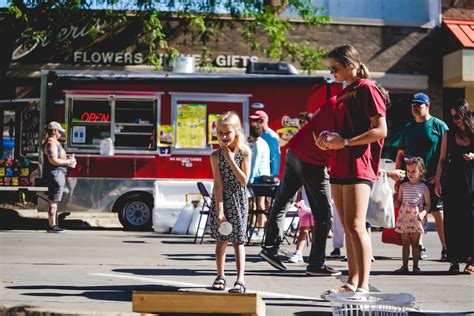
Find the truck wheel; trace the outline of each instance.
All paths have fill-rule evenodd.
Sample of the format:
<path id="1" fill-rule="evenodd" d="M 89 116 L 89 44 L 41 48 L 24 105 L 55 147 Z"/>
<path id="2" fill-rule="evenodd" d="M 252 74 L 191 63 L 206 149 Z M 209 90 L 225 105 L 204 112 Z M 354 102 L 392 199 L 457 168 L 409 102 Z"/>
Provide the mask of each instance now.
<path id="1" fill-rule="evenodd" d="M 142 195 L 135 195 L 126 198 L 123 202 L 118 210 L 118 215 L 120 222 L 123 226 L 124 230 L 135 231 L 150 231 L 152 227 L 152 212 L 153 206 L 152 199 Z"/>

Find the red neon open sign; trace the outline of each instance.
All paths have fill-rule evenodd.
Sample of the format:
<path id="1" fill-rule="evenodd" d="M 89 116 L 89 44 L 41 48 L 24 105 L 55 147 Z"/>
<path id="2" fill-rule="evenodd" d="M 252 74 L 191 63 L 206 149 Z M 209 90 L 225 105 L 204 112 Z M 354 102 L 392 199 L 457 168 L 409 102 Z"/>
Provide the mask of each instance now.
<path id="1" fill-rule="evenodd" d="M 110 113 L 92 112 L 84 112 L 81 116 L 81 121 L 92 122 L 109 122 L 110 118 Z"/>

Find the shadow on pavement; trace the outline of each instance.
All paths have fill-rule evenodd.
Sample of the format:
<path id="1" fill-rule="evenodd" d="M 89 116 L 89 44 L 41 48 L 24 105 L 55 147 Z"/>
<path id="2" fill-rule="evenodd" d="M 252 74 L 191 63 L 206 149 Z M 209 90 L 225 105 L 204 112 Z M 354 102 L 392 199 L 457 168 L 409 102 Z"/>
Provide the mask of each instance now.
<path id="1" fill-rule="evenodd" d="M 128 285 L 106 286 L 61 286 L 39 285 L 32 285 L 30 286 L 10 286 L 5 288 L 16 290 L 37 290 L 43 292 L 28 292 L 22 293 L 22 295 L 40 297 L 58 297 L 79 296 L 95 300 L 132 302 L 132 291 L 170 291 L 172 292 L 177 291 L 181 288 L 172 286 L 152 285 Z M 68 293 L 65 291 L 75 291 L 73 292 L 83 291 L 80 293 Z"/>

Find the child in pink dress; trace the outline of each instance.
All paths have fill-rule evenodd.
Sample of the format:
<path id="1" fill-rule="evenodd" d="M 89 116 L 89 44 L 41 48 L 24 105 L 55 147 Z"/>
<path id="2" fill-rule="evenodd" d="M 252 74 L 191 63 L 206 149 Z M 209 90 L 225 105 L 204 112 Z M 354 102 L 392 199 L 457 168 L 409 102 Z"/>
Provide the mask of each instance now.
<path id="1" fill-rule="evenodd" d="M 398 200 L 396 202 L 397 206 L 401 206 L 395 228 L 396 232 L 401 233 L 403 246 L 402 248 L 403 266 L 394 272 L 401 274 L 408 273 L 408 265 L 410 250 L 410 245 L 412 249 L 413 265 L 413 272 L 416 274 L 421 273 L 418 263 L 419 259 L 419 242 L 421 234 L 425 232 L 427 210 L 430 210 L 430 195 L 429 190 L 426 184 L 422 182 L 425 169 L 423 159 L 419 157 L 405 159 L 406 165 L 406 174 L 409 181 L 402 184 L 399 189 Z"/>

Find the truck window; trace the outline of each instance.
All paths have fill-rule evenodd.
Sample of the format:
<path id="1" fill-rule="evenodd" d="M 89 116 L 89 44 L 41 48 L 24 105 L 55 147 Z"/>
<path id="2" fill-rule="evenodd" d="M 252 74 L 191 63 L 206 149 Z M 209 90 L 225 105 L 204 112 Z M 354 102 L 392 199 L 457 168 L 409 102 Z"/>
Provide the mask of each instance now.
<path id="1" fill-rule="evenodd" d="M 115 102 L 115 125 L 114 129 L 115 143 L 115 147 L 118 149 L 122 148 L 125 149 L 129 148 L 155 150 L 156 148 L 155 134 L 156 128 L 156 109 L 155 102 L 151 100 L 123 100 L 117 99 Z"/>
<path id="2" fill-rule="evenodd" d="M 111 106 L 108 99 L 100 100 L 85 100 L 73 99 L 70 101 L 71 107 L 71 112 L 69 139 L 71 147 L 84 148 L 98 148 L 101 140 L 108 137 L 111 137 Z"/>
<path id="3" fill-rule="evenodd" d="M 67 98 L 68 111 L 69 115 L 68 120 L 69 124 L 68 143 L 69 148 L 98 151 L 102 140 L 109 137 L 114 140 L 114 145 L 116 150 L 128 151 L 157 151 L 157 145 L 156 136 L 157 130 L 159 98 L 152 96 L 138 96 L 102 95 L 98 96 L 84 95 L 72 95 Z"/>

